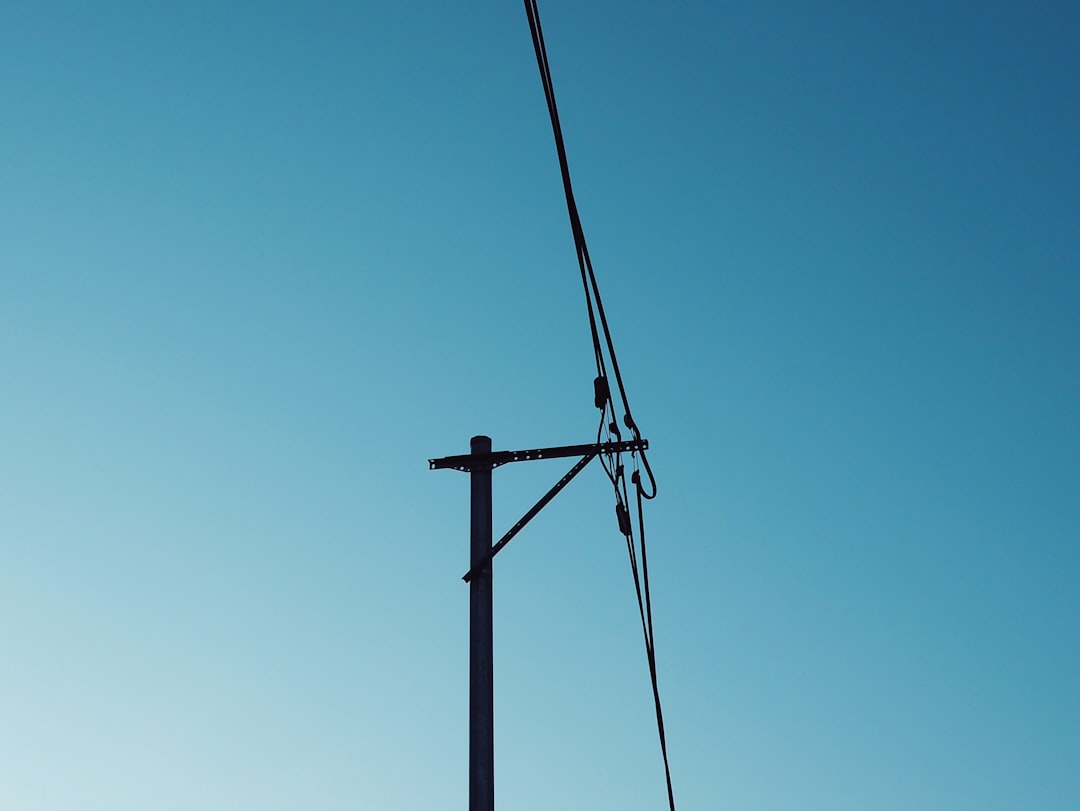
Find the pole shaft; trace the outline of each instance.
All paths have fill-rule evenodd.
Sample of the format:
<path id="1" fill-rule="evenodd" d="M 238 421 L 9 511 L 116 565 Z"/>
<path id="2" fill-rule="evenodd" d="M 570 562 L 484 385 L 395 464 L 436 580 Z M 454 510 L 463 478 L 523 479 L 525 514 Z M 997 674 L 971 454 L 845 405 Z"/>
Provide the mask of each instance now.
<path id="1" fill-rule="evenodd" d="M 490 467 L 479 466 L 470 471 L 471 488 L 470 503 L 471 567 L 475 567 L 488 556 L 487 564 L 470 580 L 470 746 L 469 811 L 494 811 L 494 764 L 492 590 L 492 566 L 490 556 L 492 545 L 492 472 Z M 491 454 L 491 438 L 484 436 L 476 436 L 471 439 L 471 454 Z"/>

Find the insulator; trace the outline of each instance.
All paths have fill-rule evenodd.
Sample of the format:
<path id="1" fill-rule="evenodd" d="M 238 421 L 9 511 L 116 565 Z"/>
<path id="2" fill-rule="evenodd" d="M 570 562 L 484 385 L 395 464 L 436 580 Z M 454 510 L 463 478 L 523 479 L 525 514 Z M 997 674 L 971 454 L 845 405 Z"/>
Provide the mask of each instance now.
<path id="1" fill-rule="evenodd" d="M 597 376 L 594 381 L 594 403 L 597 408 L 603 410 L 610 398 L 610 391 L 606 377 L 602 376 Z"/>
<path id="2" fill-rule="evenodd" d="M 616 506 L 616 512 L 621 534 L 628 537 L 632 535 L 632 528 L 630 516 L 628 511 L 624 504 L 620 501 Z"/>

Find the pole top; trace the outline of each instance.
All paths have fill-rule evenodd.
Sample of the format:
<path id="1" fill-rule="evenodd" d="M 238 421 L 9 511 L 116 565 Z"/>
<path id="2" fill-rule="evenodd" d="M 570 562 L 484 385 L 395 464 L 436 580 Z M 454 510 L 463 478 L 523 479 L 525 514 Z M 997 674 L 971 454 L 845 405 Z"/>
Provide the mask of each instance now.
<path id="1" fill-rule="evenodd" d="M 483 435 L 477 435 L 470 438 L 470 446 L 472 453 L 488 453 L 491 451 L 492 441 L 490 437 Z"/>

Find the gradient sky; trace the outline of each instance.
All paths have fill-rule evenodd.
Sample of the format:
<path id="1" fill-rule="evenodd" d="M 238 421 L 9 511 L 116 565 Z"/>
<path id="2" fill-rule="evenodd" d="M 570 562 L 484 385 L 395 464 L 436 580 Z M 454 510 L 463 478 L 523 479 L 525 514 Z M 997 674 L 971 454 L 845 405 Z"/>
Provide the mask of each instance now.
<path id="1" fill-rule="evenodd" d="M 503 450 L 587 442 L 596 431 L 588 328 L 544 102 L 521 3 L 82 2 L 7 2 L 0 26 L 0 807 L 14 811 L 458 810 L 467 806 L 468 477 L 427 468 L 427 458 L 467 452 L 470 435 L 485 433 Z M 760 811 L 1063 811 L 1080 807 L 1080 103 L 1079 12 L 1073 3 L 548 2 L 541 7 L 578 199 L 636 418 L 650 442 L 660 493 L 648 513 L 658 665 L 678 808 Z M 606 479 L 592 466 L 500 555 L 495 568 L 496 790 L 499 809 L 661 809 L 667 806 L 636 601 Z M 509 466 L 495 471 L 495 531 L 501 535 L 570 465 L 562 460 Z"/>

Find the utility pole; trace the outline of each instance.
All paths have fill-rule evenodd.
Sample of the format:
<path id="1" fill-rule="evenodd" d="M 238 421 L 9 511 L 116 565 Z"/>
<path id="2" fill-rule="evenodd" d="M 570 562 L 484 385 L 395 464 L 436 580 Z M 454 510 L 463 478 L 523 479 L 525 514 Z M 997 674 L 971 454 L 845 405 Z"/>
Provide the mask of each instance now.
<path id="1" fill-rule="evenodd" d="M 479 569 L 470 581 L 470 724 L 469 744 L 470 764 L 469 789 L 469 811 L 494 811 L 493 645 L 492 561 L 490 557 L 492 546 L 492 467 L 479 459 L 470 468 L 470 524 L 471 550 L 470 571 Z M 484 457 L 490 454 L 492 446 L 490 437 L 474 435 L 470 442 L 472 456 Z"/>
<path id="2" fill-rule="evenodd" d="M 649 447 L 646 440 L 586 444 L 527 450 L 492 452 L 491 438 L 479 434 L 470 439 L 471 454 L 429 460 L 430 469 L 453 469 L 470 473 L 470 570 L 461 578 L 470 585 L 470 666 L 469 811 L 494 811 L 493 641 L 492 562 L 495 555 L 597 455 L 645 451 Z M 511 462 L 567 457 L 580 456 L 579 461 L 496 543 L 492 545 L 492 471 L 495 467 Z"/>

